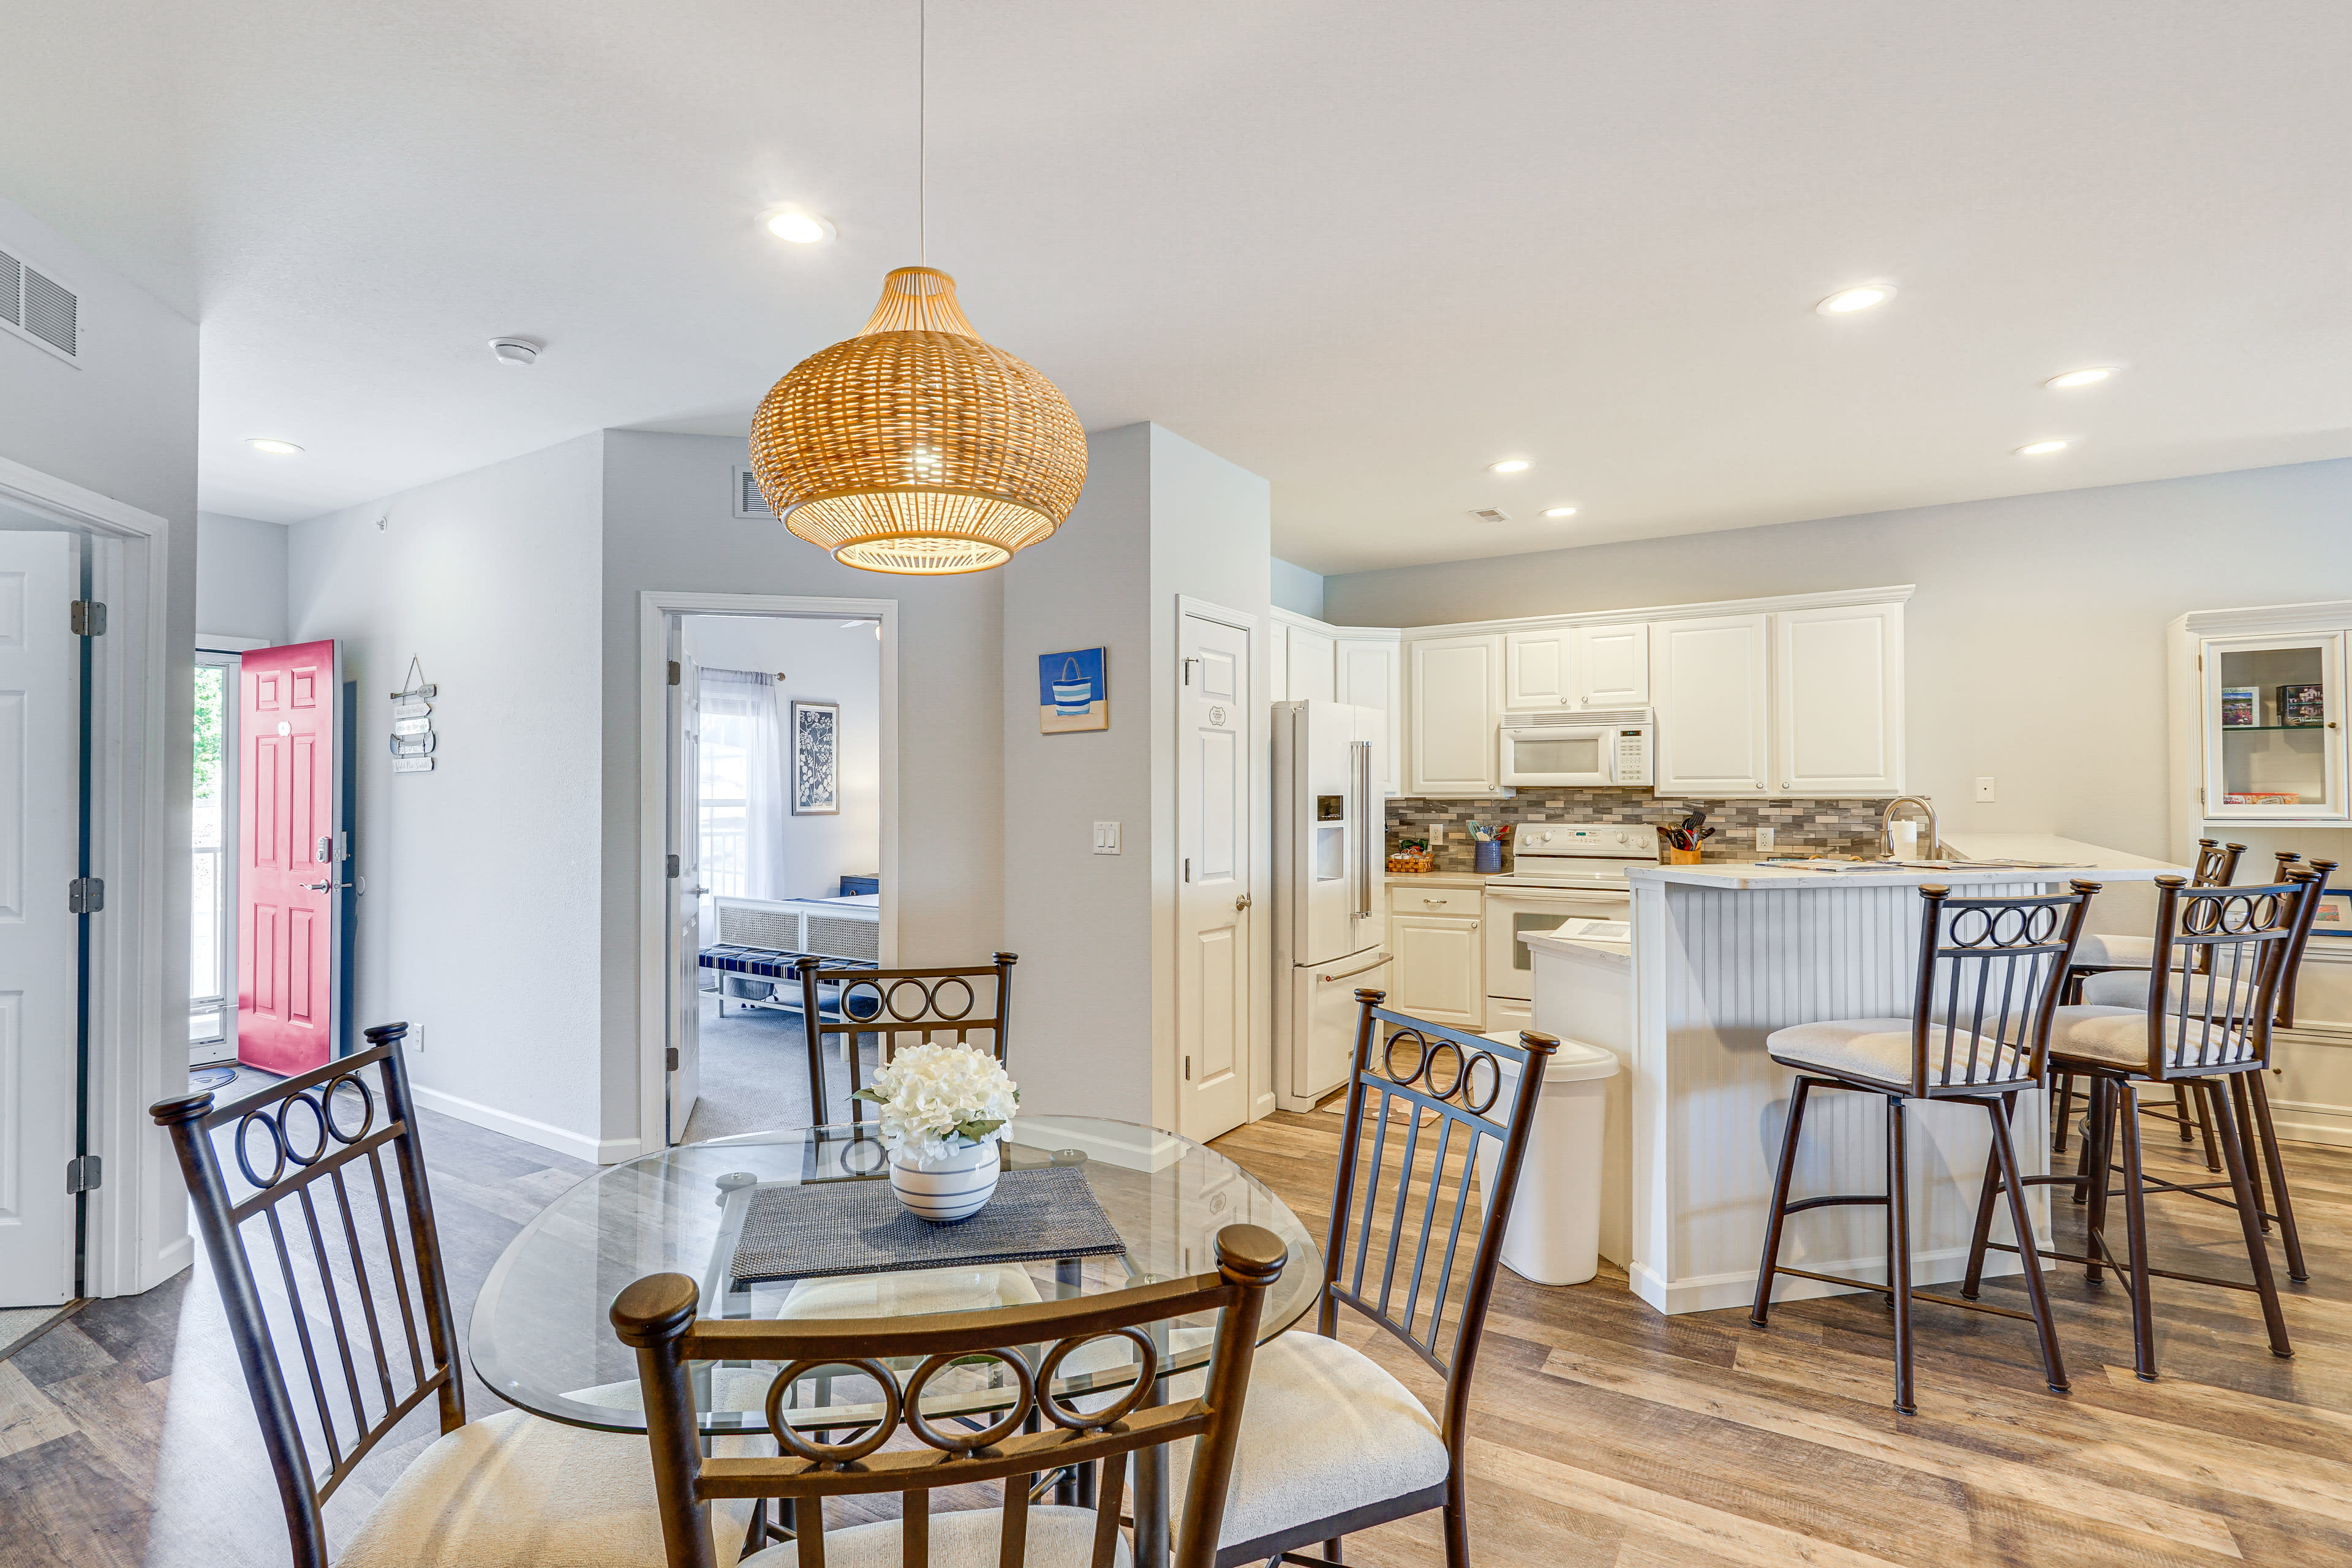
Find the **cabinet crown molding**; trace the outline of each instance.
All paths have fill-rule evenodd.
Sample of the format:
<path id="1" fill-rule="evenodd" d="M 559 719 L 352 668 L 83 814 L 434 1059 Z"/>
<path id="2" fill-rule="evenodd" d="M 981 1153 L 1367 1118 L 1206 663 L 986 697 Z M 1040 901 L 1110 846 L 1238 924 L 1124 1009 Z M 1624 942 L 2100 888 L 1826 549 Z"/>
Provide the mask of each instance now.
<path id="1" fill-rule="evenodd" d="M 1348 626 L 1330 624 L 1277 606 L 1272 606 L 1270 613 L 1273 623 L 1294 626 L 1323 636 L 1337 638 L 1393 640 L 1402 637 L 1398 627 Z"/>
<path id="2" fill-rule="evenodd" d="M 2352 627 L 2352 601 L 2329 601 L 2188 612 L 2174 624 L 2178 628 L 2200 636 L 2226 635 L 2242 632 L 2255 633 L 2279 629 L 2300 631 Z"/>
<path id="3" fill-rule="evenodd" d="M 1916 584 L 1899 584 L 1750 598 L 1606 610 L 1581 611 L 1536 616 L 1417 626 L 1402 629 L 1407 639 L 1663 621 L 1806 609 L 1906 603 L 1915 591 Z"/>

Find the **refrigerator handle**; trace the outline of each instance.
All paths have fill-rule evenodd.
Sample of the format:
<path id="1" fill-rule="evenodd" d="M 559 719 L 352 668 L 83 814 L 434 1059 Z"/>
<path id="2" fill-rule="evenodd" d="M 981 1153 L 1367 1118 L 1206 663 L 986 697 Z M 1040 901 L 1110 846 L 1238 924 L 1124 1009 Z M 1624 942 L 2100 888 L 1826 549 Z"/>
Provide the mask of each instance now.
<path id="1" fill-rule="evenodd" d="M 1373 786 L 1372 744 L 1367 742 L 1351 742 L 1351 805 L 1358 823 L 1357 895 L 1354 914 L 1359 918 L 1370 918 L 1374 910 L 1374 891 L 1379 883 L 1380 868 L 1384 863 L 1384 822 L 1380 818 Z"/>

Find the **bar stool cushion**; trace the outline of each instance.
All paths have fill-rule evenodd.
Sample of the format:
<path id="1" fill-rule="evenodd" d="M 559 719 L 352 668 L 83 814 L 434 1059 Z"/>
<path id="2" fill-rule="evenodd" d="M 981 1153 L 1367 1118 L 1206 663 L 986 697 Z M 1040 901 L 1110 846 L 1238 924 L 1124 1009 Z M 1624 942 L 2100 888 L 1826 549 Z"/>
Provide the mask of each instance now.
<path id="1" fill-rule="evenodd" d="M 2053 1020 L 2050 1052 L 2051 1065 L 2062 1069 L 2076 1065 L 2126 1072 L 2145 1079 L 2149 1060 L 2148 1015 L 2145 1006 L 2084 1005 L 2060 1006 Z M 2210 1054 L 2241 1058 L 2252 1052 L 2241 1031 L 2215 1024 L 2208 1047 Z M 2145 976 L 2138 978 L 2144 993 Z"/>
<path id="2" fill-rule="evenodd" d="M 411 1462 L 362 1522 L 335 1560 L 338 1568 L 665 1568 L 667 1559 L 646 1438 L 636 1434 L 592 1431 L 509 1409 L 441 1436 Z M 726 1500 L 713 1504 L 712 1534 L 719 1563 L 734 1563 L 749 1523 L 751 1504 Z M 633 1382 L 582 1391 L 572 1396 L 586 1404 L 641 1409 L 640 1385 Z M 772 1439 L 722 1439 L 716 1449 L 731 1457 L 774 1453 Z M 753 1391 L 727 1388 L 721 1395 L 748 1400 Z"/>
<path id="3" fill-rule="evenodd" d="M 1254 1362 L 1219 1544 L 1235 1544 L 1439 1486 L 1449 1477 L 1450 1459 L 1437 1423 L 1405 1386 L 1363 1353 L 1335 1339 L 1300 1331 L 1285 1333 L 1259 1348 Z M 1188 1442 L 1170 1447 L 1168 1495 L 1172 1505 L 1186 1495 L 1193 1445 Z M 1197 1370 L 1169 1380 L 1175 1398 L 1199 1396 L 1205 1374 Z"/>
<path id="4" fill-rule="evenodd" d="M 1907 1088 L 1911 1080 L 1913 1052 L 1912 1018 L 1892 1016 L 1817 1022 L 1776 1030 L 1767 1037 L 1768 1055 L 1776 1062 L 1792 1068 L 1897 1089 Z M 1961 1029 L 1949 1036 L 1954 1082 L 1966 1079 L 1973 1041 L 1980 1075 L 1993 1062 L 1992 1042 Z M 1946 1036 L 1940 1026 L 1930 1029 L 1927 1083 L 1931 1087 L 1942 1087 Z M 2013 1080 L 1982 1079 L 1978 1087 L 1991 1089 Z"/>
<path id="5" fill-rule="evenodd" d="M 2153 965 L 2156 943 L 2153 936 L 2117 934 L 2084 933 L 2080 938 L 2072 958 L 2074 966 L 2147 970 Z"/>
<path id="6" fill-rule="evenodd" d="M 930 1516 L 929 1568 L 998 1568 L 1003 1528 L 1002 1508 L 935 1512 Z M 1090 1563 L 1097 1514 L 1093 1510 L 1040 1505 L 1029 1510 L 1024 1560 L 1027 1568 L 1085 1568 Z M 903 1561 L 901 1521 L 894 1519 L 826 1531 L 824 1538 L 826 1568 L 899 1568 Z M 742 1568 L 797 1568 L 798 1545 L 789 1542 L 770 1547 L 742 1560 Z M 1125 1536 L 1118 1537 L 1115 1550 L 1115 1568 L 1128 1568 L 1132 1560 Z"/>

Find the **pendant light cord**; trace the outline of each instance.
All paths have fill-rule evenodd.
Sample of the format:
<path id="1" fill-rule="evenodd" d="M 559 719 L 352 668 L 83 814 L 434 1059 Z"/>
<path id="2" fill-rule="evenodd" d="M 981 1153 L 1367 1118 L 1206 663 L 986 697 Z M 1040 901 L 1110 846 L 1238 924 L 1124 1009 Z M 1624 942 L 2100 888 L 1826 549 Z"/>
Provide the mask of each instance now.
<path id="1" fill-rule="evenodd" d="M 927 227 L 927 116 L 928 103 L 927 86 L 928 0 L 919 0 L 919 263 L 928 265 Z"/>

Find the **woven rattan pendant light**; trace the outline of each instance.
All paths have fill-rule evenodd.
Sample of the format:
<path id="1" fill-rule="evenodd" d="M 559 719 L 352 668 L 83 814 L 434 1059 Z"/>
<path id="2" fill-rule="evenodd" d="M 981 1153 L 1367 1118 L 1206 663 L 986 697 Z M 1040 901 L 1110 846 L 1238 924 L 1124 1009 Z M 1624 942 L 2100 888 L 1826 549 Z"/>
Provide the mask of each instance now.
<path id="1" fill-rule="evenodd" d="M 1087 446 L 1073 408 L 1048 379 L 1027 363 L 982 341 L 957 304 L 953 278 L 926 265 L 890 270 L 877 306 L 859 334 L 809 356 L 773 385 L 755 416 L 751 443 L 754 472 L 772 507 L 791 531 L 853 567 L 898 574 L 946 574 L 993 568 L 1053 533 L 1072 509 L 1085 482 Z"/>

